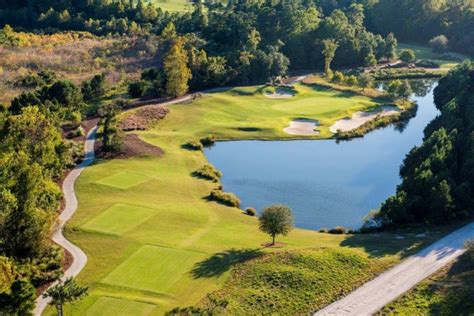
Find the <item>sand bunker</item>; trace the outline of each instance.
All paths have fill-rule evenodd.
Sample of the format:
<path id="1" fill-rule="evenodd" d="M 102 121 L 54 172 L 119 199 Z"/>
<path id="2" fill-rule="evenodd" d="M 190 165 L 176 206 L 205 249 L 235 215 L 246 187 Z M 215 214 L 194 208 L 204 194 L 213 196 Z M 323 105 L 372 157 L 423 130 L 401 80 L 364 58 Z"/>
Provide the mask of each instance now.
<path id="1" fill-rule="evenodd" d="M 377 117 L 381 117 L 390 116 L 401 112 L 400 109 L 394 106 L 385 106 L 373 111 L 365 112 L 360 111 L 353 113 L 352 118 L 346 118 L 339 120 L 329 128 L 332 133 L 337 133 L 338 129 L 343 132 L 347 132 L 355 129 L 376 118 Z"/>
<path id="2" fill-rule="evenodd" d="M 276 89 L 276 91 L 272 93 L 268 92 L 265 93 L 265 96 L 269 98 L 276 99 L 280 99 L 291 98 L 295 96 L 295 94 L 289 90 L 281 89 Z"/>
<path id="3" fill-rule="evenodd" d="M 289 126 L 283 129 L 285 132 L 291 135 L 312 136 L 321 134 L 317 131 L 314 129 L 319 125 L 317 121 L 305 119 L 299 119 L 290 122 Z"/>

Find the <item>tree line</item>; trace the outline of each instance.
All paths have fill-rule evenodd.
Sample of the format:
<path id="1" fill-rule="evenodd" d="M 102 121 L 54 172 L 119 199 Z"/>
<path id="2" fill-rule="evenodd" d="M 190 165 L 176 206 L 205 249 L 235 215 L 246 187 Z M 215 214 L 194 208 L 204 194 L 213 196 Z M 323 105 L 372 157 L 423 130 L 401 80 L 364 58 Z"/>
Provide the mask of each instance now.
<path id="1" fill-rule="evenodd" d="M 0 314 L 29 315 L 34 306 L 37 288 L 49 282 L 57 280 L 62 274 L 63 250 L 53 244 L 50 239 L 61 204 L 62 193 L 58 183 L 67 169 L 73 167 L 83 151 L 82 145 L 67 140 L 64 136 L 65 126 L 72 126 L 80 130 L 80 124 L 90 103 L 102 97 L 105 92 L 103 75 L 97 75 L 79 87 L 68 81 L 58 80 L 54 73 L 42 71 L 37 74 L 32 74 L 20 79 L 18 84 L 36 87 L 36 90 L 24 92 L 12 100 L 10 106 L 0 108 Z M 84 294 L 86 290 L 76 285 L 73 280 L 60 284 L 46 295 L 52 296 L 58 310 L 63 304 Z"/>
<path id="2" fill-rule="evenodd" d="M 396 194 L 385 201 L 376 217 L 385 225 L 416 223 L 442 224 L 454 220 L 460 220 L 472 217 L 474 213 L 472 207 L 474 200 L 474 64 L 467 61 L 453 70 L 446 76 L 441 79 L 434 92 L 435 103 L 441 114 L 426 127 L 423 144 L 412 149 L 405 159 L 399 171 L 403 181 L 397 188 Z"/>

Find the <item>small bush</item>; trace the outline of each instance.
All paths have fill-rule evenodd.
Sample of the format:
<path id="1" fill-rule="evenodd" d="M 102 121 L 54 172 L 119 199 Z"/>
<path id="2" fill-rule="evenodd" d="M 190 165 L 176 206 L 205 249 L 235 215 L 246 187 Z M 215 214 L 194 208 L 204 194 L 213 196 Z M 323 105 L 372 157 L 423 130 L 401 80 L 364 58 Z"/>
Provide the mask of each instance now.
<path id="1" fill-rule="evenodd" d="M 320 228 L 319 231 L 321 233 L 328 233 L 328 229 L 324 227 L 322 228 Z"/>
<path id="2" fill-rule="evenodd" d="M 468 254 L 470 254 L 470 256 L 474 258 L 474 239 L 470 239 L 465 242 L 465 247 L 467 250 Z"/>
<path id="3" fill-rule="evenodd" d="M 245 210 L 245 214 L 249 215 L 250 216 L 255 216 L 256 214 L 256 212 L 255 208 L 249 207 Z"/>
<path id="4" fill-rule="evenodd" d="M 210 165 L 204 165 L 204 166 L 200 168 L 194 172 L 194 175 L 198 177 L 216 182 L 218 182 L 221 177 L 222 177 L 222 173 Z"/>
<path id="5" fill-rule="evenodd" d="M 231 193 L 224 192 L 220 190 L 212 190 L 210 194 L 209 199 L 228 206 L 233 207 L 240 207 L 240 201 L 238 197 L 235 194 Z"/>
<path id="6" fill-rule="evenodd" d="M 328 231 L 328 233 L 333 234 L 345 234 L 346 232 L 346 228 L 345 228 L 341 226 L 337 226 L 333 228 Z"/>
<path id="7" fill-rule="evenodd" d="M 216 141 L 216 140 L 215 136 L 211 135 L 205 137 L 200 139 L 200 143 L 205 147 L 209 147 L 213 145 Z"/>
<path id="8" fill-rule="evenodd" d="M 192 141 L 191 141 L 185 144 L 184 147 L 191 150 L 197 150 L 195 151 L 202 150 L 203 150 L 204 146 L 202 145 L 200 141 L 194 141 L 196 140 Z"/>

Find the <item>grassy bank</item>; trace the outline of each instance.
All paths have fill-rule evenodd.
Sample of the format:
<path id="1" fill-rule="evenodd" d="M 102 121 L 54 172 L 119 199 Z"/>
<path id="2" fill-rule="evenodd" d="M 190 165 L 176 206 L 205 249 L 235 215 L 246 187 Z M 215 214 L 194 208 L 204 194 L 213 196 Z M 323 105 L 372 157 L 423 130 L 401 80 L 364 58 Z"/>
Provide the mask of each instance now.
<path id="1" fill-rule="evenodd" d="M 338 91 L 316 86 L 296 85 L 296 97 L 287 99 L 271 99 L 265 96 L 261 87 L 236 88 L 206 95 L 191 103 L 172 105 L 170 114 L 152 130 L 140 132 L 141 139 L 164 149 L 165 155 L 99 161 L 85 170 L 76 185 L 80 207 L 66 230 L 67 237 L 85 251 L 90 261 L 77 279 L 90 287 L 90 295 L 78 304 L 68 308 L 68 314 L 81 315 L 101 315 L 115 313 L 131 315 L 159 315 L 177 306 L 195 305 L 204 299 L 206 294 L 221 289 L 235 264 L 249 259 L 249 252 L 272 252 L 309 249 L 346 247 L 347 256 L 359 255 L 368 267 L 357 281 L 361 282 L 379 270 L 370 268 L 380 265 L 384 267 L 395 263 L 404 255 L 429 239 L 421 239 L 412 234 L 400 241 L 391 232 L 374 235 L 332 235 L 297 229 L 287 237 L 279 239 L 287 245 L 282 249 L 263 248 L 262 244 L 268 241 L 268 237 L 259 232 L 256 218 L 244 215 L 241 210 L 209 201 L 207 197 L 219 184 L 192 175 L 197 170 L 208 163 L 202 151 L 189 151 L 182 144 L 213 134 L 219 139 L 292 139 L 296 137 L 284 133 L 283 129 L 294 118 L 317 119 L 321 124 L 321 135 L 312 138 L 324 138 L 332 135 L 328 128 L 337 120 L 350 115 L 355 111 L 372 109 L 378 105 L 377 100 L 348 91 Z M 330 259 L 332 251 L 313 254 Z M 346 291 L 353 284 L 341 285 L 340 289 Z M 430 234 L 429 238 L 436 238 L 438 234 Z M 335 282 L 333 291 L 337 292 L 338 286 Z"/>
<path id="2" fill-rule="evenodd" d="M 455 262 L 421 283 L 412 290 L 384 308 L 379 314 L 384 315 L 471 315 L 474 313 L 474 302 L 472 299 L 474 295 L 474 258 L 472 254 L 466 253 Z"/>

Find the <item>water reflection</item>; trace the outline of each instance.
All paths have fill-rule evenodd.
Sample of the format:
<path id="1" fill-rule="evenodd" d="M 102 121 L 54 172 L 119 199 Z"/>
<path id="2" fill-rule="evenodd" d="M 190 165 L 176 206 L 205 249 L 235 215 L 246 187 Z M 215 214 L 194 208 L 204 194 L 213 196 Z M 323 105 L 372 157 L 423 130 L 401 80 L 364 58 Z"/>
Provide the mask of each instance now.
<path id="1" fill-rule="evenodd" d="M 433 81 L 421 80 L 412 85 L 416 91 L 413 98 L 419 105 L 416 117 L 402 125 L 391 126 L 371 132 L 363 138 L 339 143 L 333 140 L 311 141 L 244 141 L 222 142 L 205 152 L 210 162 L 223 172 L 222 182 L 226 191 L 234 192 L 241 198 L 243 207 L 254 207 L 260 210 L 269 204 L 278 203 L 287 204 L 293 209 L 297 226 L 310 229 L 340 225 L 355 228 L 360 226 L 364 217 L 370 209 L 379 207 L 381 202 L 394 193 L 396 185 L 400 182 L 398 172 L 403 159 L 413 146 L 421 143 L 424 128 L 438 113 L 433 103 Z"/>

